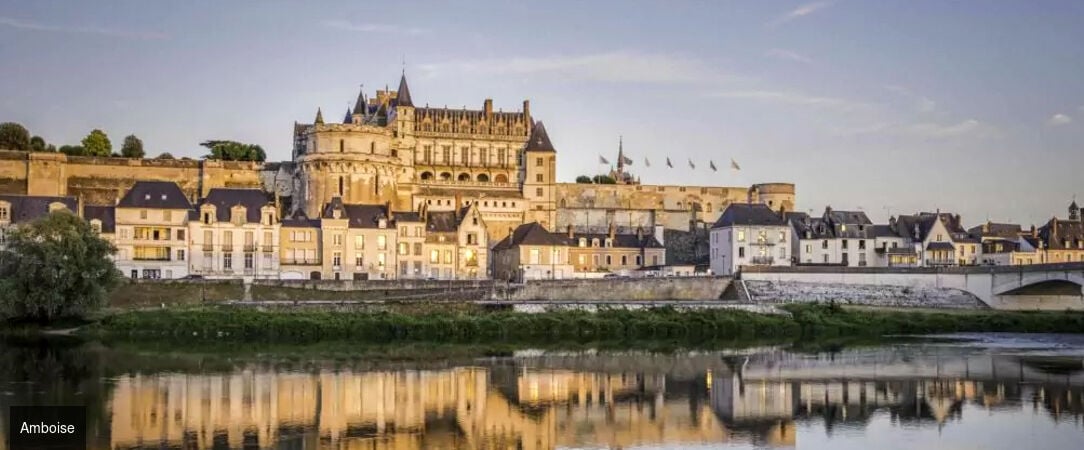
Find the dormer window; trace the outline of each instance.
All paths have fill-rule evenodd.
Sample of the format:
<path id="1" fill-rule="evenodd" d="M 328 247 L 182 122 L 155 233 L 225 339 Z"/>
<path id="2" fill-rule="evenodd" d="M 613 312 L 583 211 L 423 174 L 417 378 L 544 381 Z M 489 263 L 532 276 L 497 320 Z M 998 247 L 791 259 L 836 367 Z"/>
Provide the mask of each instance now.
<path id="1" fill-rule="evenodd" d="M 211 224 L 212 222 L 212 213 L 208 211 L 204 211 L 202 215 L 202 222 L 205 224 Z"/>
<path id="2" fill-rule="evenodd" d="M 6 202 L 0 202 L 0 222 L 10 222 L 10 204 Z"/>
<path id="3" fill-rule="evenodd" d="M 100 220 L 98 219 L 94 219 L 90 221 L 90 225 L 92 229 L 96 234 L 100 234 L 102 229 L 102 225 Z"/>
<path id="4" fill-rule="evenodd" d="M 612 248 L 613 246 L 613 240 L 610 238 L 606 238 L 605 243 L 605 247 L 608 248 Z"/>
<path id="5" fill-rule="evenodd" d="M 163 201 L 167 200 L 167 194 L 162 194 L 161 196 L 161 200 Z"/>
<path id="6" fill-rule="evenodd" d="M 387 220 L 384 218 L 380 218 L 378 221 L 378 227 L 381 228 L 386 228 L 387 226 Z"/>
<path id="7" fill-rule="evenodd" d="M 587 242 L 585 238 L 579 238 L 579 247 L 583 248 L 587 246 Z"/>
<path id="8" fill-rule="evenodd" d="M 596 248 L 599 247 L 600 242 L 598 238 L 594 238 L 591 242 L 592 246 Z"/>

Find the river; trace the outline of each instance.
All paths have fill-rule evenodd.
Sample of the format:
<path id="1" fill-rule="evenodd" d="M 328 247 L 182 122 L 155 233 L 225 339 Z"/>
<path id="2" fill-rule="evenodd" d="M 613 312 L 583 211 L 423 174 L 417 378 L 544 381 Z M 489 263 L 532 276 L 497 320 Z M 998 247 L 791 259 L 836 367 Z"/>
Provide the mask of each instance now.
<path id="1" fill-rule="evenodd" d="M 1084 448 L 1084 336 L 1048 335 L 969 334 L 858 345 L 803 346 L 773 345 L 693 351 L 675 348 L 475 351 L 444 347 L 358 349 L 350 344 L 290 349 L 225 345 L 207 350 L 184 345 L 130 345 L 66 340 L 5 340 L 0 349 L 0 415 L 11 405 L 79 404 L 87 406 L 90 449 L 175 448 L 251 449 L 578 448 L 643 448 L 1022 449 L 1031 450 Z M 0 423 L 0 433 L 8 433 L 6 416 Z"/>

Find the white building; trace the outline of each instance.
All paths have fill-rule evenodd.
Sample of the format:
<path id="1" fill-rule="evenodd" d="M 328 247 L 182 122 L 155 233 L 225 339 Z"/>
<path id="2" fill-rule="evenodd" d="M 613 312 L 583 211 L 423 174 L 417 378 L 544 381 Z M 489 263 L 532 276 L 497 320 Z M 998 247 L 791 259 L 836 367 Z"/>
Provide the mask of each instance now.
<path id="1" fill-rule="evenodd" d="M 878 251 L 878 244 L 885 244 L 884 240 L 896 236 L 885 227 L 874 226 L 863 211 L 840 211 L 827 207 L 821 217 L 811 217 L 803 213 L 788 213 L 787 217 L 792 231 L 792 250 L 796 264 L 811 265 L 831 265 L 855 267 L 886 265 L 882 253 Z"/>
<path id="2" fill-rule="evenodd" d="M 5 247 L 8 233 L 18 226 L 32 222 L 47 215 L 51 212 L 57 210 L 66 210 L 74 214 L 79 214 L 77 198 L 69 197 L 12 195 L 0 195 L 0 249 Z"/>
<path id="3" fill-rule="evenodd" d="M 915 215 L 902 215 L 898 217 L 890 218 L 889 226 L 901 236 L 906 236 L 910 239 L 919 264 L 923 266 L 943 266 L 974 265 L 981 259 L 980 239 L 971 236 L 963 229 L 959 215 L 938 212 L 934 213 L 923 212 Z"/>
<path id="4" fill-rule="evenodd" d="M 710 262 L 713 273 L 720 275 L 731 275 L 737 272 L 741 266 L 758 265 L 781 266 L 789 266 L 791 257 L 790 240 L 791 230 L 786 221 L 778 214 L 764 204 L 734 203 L 729 205 L 711 229 L 710 236 Z"/>
<path id="5" fill-rule="evenodd" d="M 211 190 L 191 214 L 189 225 L 191 239 L 190 262 L 190 273 L 208 278 L 259 278 L 270 279 L 279 277 L 279 244 L 280 222 L 276 207 L 263 191 L 256 189 L 238 189 L 216 188 Z"/>
<path id="6" fill-rule="evenodd" d="M 192 205 L 177 185 L 171 182 L 149 181 L 138 181 L 115 206 L 115 244 L 117 248 L 116 265 L 120 271 L 131 278 L 158 279 L 182 278 L 188 275 L 188 215 Z"/>

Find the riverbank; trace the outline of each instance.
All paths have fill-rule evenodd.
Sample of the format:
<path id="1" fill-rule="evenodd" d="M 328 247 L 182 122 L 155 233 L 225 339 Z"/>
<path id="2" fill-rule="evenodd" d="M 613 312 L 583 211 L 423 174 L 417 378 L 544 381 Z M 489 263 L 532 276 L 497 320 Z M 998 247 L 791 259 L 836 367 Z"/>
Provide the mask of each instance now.
<path id="1" fill-rule="evenodd" d="M 783 307 L 790 315 L 765 315 L 735 310 L 680 310 L 661 308 L 645 310 L 555 311 L 529 314 L 504 311 L 418 313 L 380 312 L 266 311 L 218 307 L 178 310 L 127 311 L 107 316 L 80 331 L 81 335 L 122 340 L 145 340 L 308 342 L 335 340 L 366 342 L 552 342 L 556 341 L 583 342 L 602 340 L 678 340 L 690 342 L 701 340 L 862 336 L 964 332 L 1029 332 L 1084 333 L 1084 313 L 1062 312 L 954 311 L 950 312 L 854 309 L 830 305 L 788 305 Z"/>

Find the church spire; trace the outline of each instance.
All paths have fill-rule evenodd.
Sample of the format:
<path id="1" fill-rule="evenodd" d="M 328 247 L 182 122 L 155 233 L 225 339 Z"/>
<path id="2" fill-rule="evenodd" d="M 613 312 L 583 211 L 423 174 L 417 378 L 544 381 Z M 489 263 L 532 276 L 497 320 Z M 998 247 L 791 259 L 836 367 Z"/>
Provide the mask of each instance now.
<path id="1" fill-rule="evenodd" d="M 319 107 L 314 121 L 314 124 L 324 124 L 324 120 L 322 115 L 322 111 Z"/>
<path id="2" fill-rule="evenodd" d="M 363 84 L 359 93 L 353 110 L 353 114 L 364 114 L 366 109 L 366 105 L 364 95 L 364 89 Z"/>
<path id="3" fill-rule="evenodd" d="M 397 105 L 402 106 L 413 107 L 413 105 L 408 86 L 407 81 L 405 77 L 405 69 L 401 76 L 399 87 L 397 93 Z"/>
<path id="4" fill-rule="evenodd" d="M 350 105 L 349 107 L 349 103 L 347 106 L 345 115 L 343 120 L 343 124 L 351 124 L 352 122 L 352 115 Z"/>
<path id="5" fill-rule="evenodd" d="M 619 136 L 619 152 L 617 164 L 617 168 L 620 173 L 624 166 L 624 161 L 625 159 L 623 153 L 623 136 Z"/>

